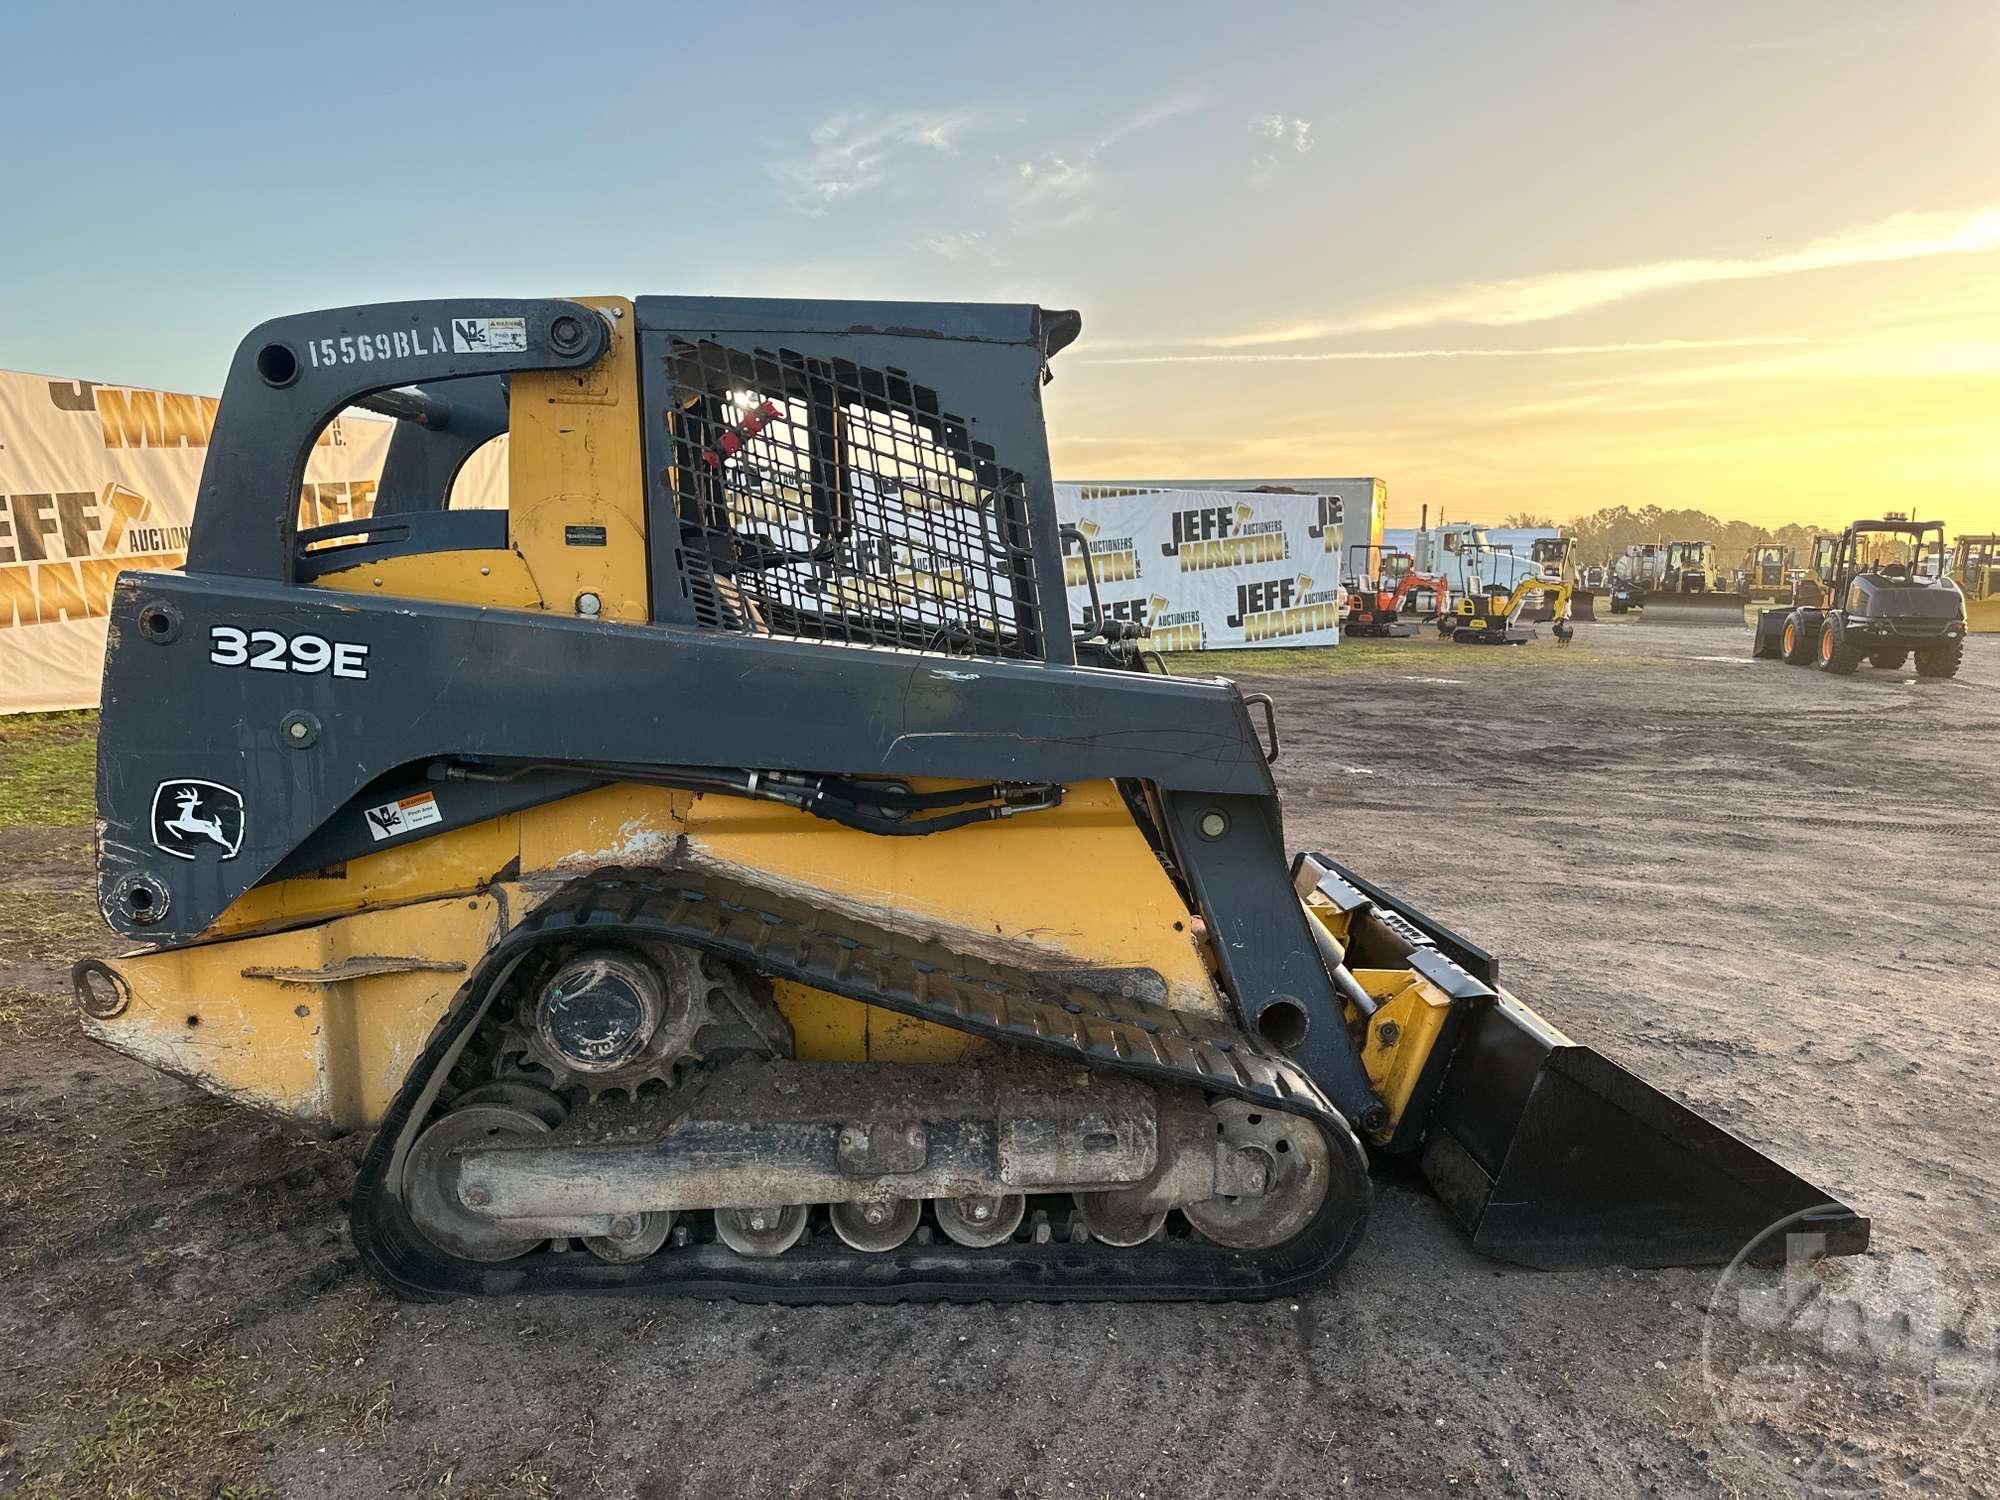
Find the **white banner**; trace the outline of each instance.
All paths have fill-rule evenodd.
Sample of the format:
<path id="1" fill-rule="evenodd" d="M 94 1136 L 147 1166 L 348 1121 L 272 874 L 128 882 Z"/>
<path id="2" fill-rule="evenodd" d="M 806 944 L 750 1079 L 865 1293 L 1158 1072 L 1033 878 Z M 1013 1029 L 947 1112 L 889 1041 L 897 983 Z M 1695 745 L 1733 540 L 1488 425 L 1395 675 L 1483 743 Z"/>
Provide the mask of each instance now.
<path id="1" fill-rule="evenodd" d="M 1056 486 L 1058 514 L 1084 534 L 1105 615 L 1148 625 L 1148 646 L 1163 651 L 1338 644 L 1344 499 L 1336 494 L 1298 494 L 1061 483 Z M 1065 574 L 1073 620 L 1095 620 L 1081 549 L 1066 544 Z"/>
<path id="2" fill-rule="evenodd" d="M 106 638 L 105 616 L 115 576 L 124 569 L 174 569 L 183 564 L 198 484 L 218 403 L 212 398 L 0 371 L 0 714 L 96 706 Z M 298 519 L 303 527 L 369 516 L 393 424 L 349 414 L 337 418 L 322 432 L 308 463 Z M 505 470 L 498 444 L 476 453 L 454 494 L 454 503 L 495 503 Z"/>

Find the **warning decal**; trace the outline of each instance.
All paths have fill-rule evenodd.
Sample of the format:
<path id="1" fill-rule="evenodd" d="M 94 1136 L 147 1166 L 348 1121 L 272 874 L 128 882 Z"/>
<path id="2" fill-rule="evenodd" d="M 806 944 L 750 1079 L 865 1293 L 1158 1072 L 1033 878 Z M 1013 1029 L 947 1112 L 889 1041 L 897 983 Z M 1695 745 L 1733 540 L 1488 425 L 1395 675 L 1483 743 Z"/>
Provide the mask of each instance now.
<path id="1" fill-rule="evenodd" d="M 488 353 L 519 352 L 527 350 L 526 319 L 519 317 L 494 318 L 454 318 L 451 323 L 453 351 L 459 353 Z"/>
<path id="2" fill-rule="evenodd" d="M 367 809 L 365 817 L 373 841 L 383 841 L 442 821 L 442 815 L 434 793 L 425 792 Z"/>

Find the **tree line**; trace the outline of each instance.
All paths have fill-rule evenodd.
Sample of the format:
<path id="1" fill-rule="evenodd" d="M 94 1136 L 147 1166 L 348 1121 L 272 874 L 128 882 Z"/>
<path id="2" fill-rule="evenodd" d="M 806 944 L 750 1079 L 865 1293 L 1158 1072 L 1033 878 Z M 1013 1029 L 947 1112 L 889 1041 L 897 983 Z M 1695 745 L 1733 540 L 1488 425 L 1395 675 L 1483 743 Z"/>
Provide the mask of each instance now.
<path id="1" fill-rule="evenodd" d="M 1725 568 L 1735 567 L 1753 546 L 1776 545 L 1792 549 L 1795 560 L 1806 555 L 1815 536 L 1826 532 L 1807 525 L 1793 524 L 1773 529 L 1742 521 L 1726 522 L 1700 510 L 1664 508 L 1653 504 L 1638 509 L 1618 505 L 1606 507 L 1559 526 L 1563 534 L 1577 538 L 1577 557 L 1584 563 L 1604 562 L 1622 555 L 1628 546 L 1649 542 L 1708 540 L 1716 544 L 1718 564 Z M 1504 518 L 1504 527 L 1557 527 L 1557 523 L 1544 515 L 1517 511 Z"/>

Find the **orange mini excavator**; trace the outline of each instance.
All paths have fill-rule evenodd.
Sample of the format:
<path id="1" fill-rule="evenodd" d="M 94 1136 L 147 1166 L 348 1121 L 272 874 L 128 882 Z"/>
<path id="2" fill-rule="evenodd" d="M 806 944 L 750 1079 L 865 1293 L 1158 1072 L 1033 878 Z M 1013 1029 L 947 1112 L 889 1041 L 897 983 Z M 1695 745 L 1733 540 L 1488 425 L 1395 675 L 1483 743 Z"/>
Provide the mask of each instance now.
<path id="1" fill-rule="evenodd" d="M 1361 554 L 1351 576 L 1349 602 L 1342 629 L 1349 636 L 1387 637 L 1401 633 L 1414 633 L 1415 622 L 1431 623 L 1449 614 L 1449 586 L 1445 576 L 1416 572 L 1410 552 L 1384 550 L 1374 544 L 1355 544 L 1348 551 Z M 1428 612 L 1419 613 L 1408 631 L 1398 631 L 1411 600 L 1418 600 L 1414 607 L 1421 611 L 1421 594 L 1431 592 L 1432 606 Z M 1372 556 L 1376 566 L 1368 566 Z"/>

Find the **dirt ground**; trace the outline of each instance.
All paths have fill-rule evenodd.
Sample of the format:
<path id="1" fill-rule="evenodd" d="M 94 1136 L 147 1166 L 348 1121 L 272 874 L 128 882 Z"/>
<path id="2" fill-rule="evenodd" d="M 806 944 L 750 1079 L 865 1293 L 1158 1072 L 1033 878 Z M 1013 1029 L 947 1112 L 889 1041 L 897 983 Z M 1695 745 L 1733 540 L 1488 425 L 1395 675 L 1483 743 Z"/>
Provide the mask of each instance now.
<path id="1" fill-rule="evenodd" d="M 0 1492 L 53 1495 L 973 1495 L 978 1496 L 1661 1495 L 1873 1492 L 1880 1484 L 1946 1496 L 2000 1491 L 2000 1438 L 1916 1368 L 1940 1351 L 1974 1382 L 1993 1367 L 1989 1299 L 2000 1300 L 2000 1094 L 1990 1041 L 2000 983 L 2000 637 L 1974 640 L 1960 680 L 1934 684 L 1866 670 L 1850 681 L 1746 659 L 1744 633 L 1605 624 L 1561 652 L 1546 641 L 1504 653 L 1416 640 L 1364 654 L 1338 674 L 1295 662 L 1253 683 L 1280 703 L 1289 842 L 1332 853 L 1497 951 L 1509 986 L 1563 1027 L 1873 1216 L 1876 1250 L 1821 1291 L 1828 1319 L 1770 1332 L 1739 1302 L 1709 1317 L 1714 1271 L 1531 1273 L 1480 1261 L 1418 1181 L 1383 1179 L 1371 1236 L 1332 1286 L 1293 1302 L 1223 1308 L 1072 1306 L 810 1309 L 560 1300 L 401 1307 L 359 1274 L 345 1238 L 344 1198 L 359 1152 L 212 1100 L 79 1039 L 64 999 L 69 961 L 110 945 L 93 912 L 85 826 L 0 828 Z M 1751 1414 L 1711 1396 L 1722 1381 L 1792 1380 Z"/>

